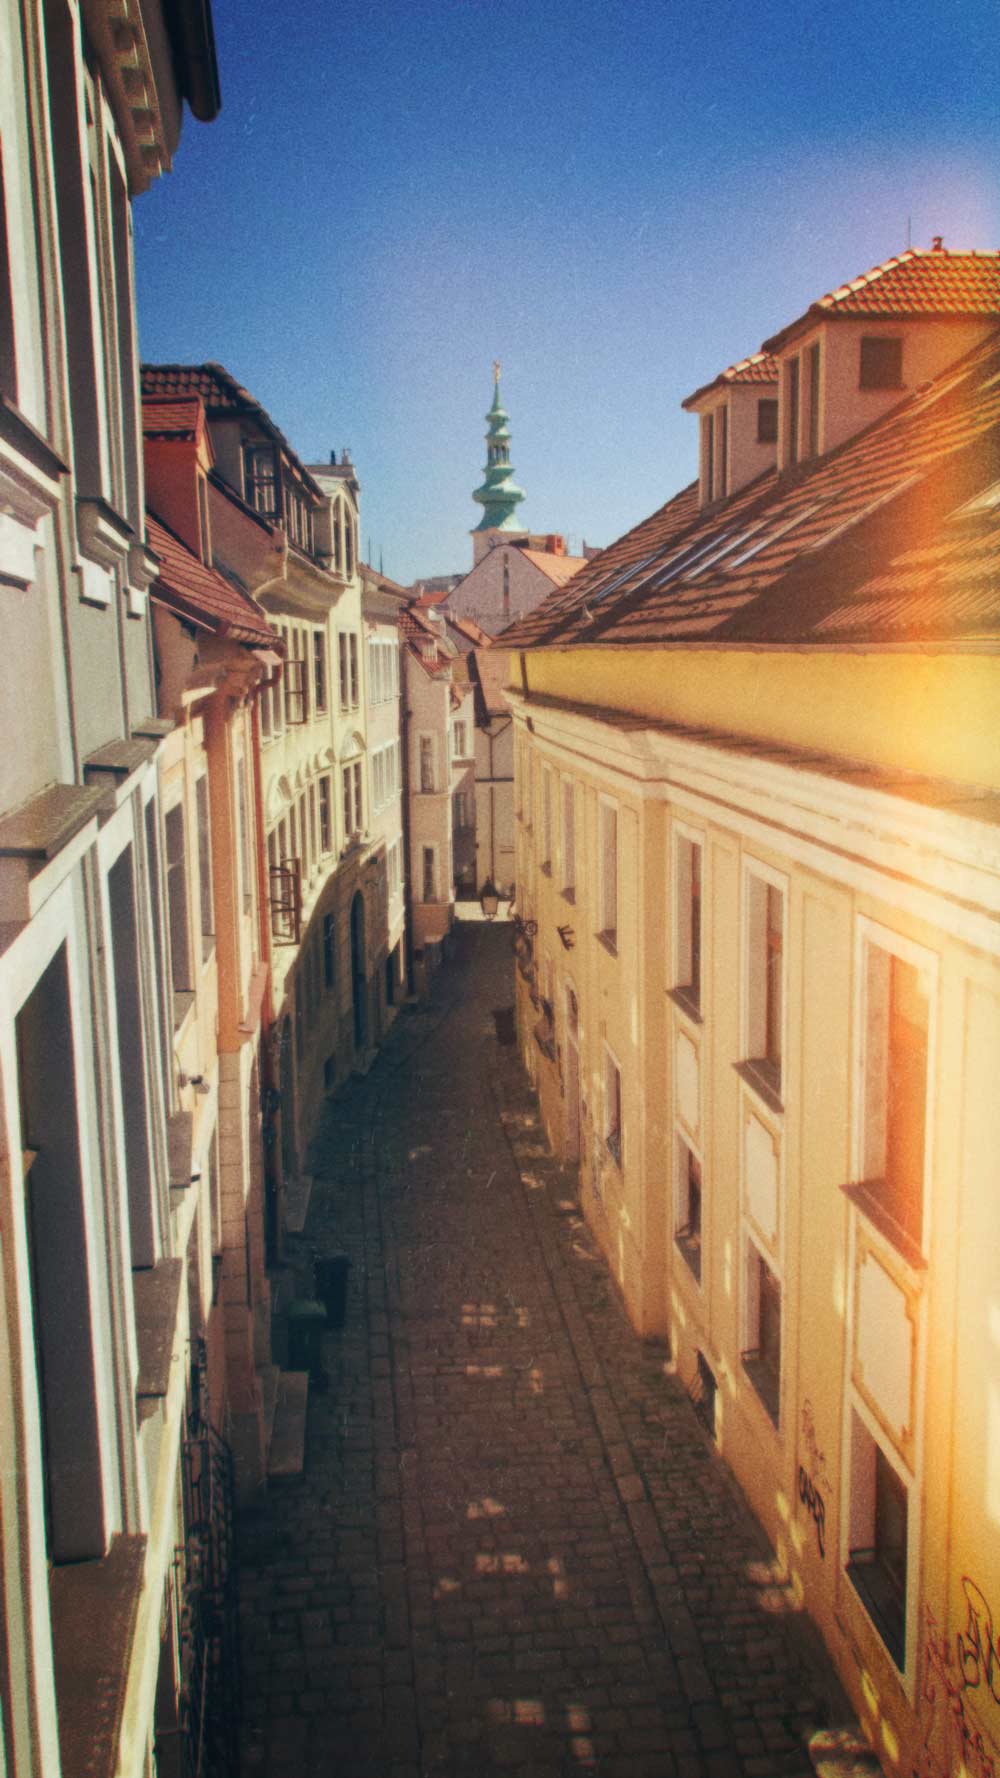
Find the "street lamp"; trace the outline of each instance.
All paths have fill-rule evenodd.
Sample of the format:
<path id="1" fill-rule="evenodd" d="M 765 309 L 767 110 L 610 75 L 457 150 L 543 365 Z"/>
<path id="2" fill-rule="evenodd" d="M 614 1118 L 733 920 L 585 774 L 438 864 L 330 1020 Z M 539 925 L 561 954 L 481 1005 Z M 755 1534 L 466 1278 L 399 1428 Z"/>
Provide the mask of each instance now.
<path id="1" fill-rule="evenodd" d="M 482 888 L 480 896 L 480 903 L 484 917 L 488 920 L 494 920 L 499 910 L 500 894 L 491 879 L 487 879 Z"/>

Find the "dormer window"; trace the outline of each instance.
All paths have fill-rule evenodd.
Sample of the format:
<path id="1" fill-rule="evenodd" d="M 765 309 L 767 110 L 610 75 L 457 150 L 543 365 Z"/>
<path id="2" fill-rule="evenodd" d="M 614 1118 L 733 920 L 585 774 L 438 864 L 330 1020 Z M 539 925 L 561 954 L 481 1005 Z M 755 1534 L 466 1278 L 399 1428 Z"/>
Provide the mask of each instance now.
<path id="1" fill-rule="evenodd" d="M 759 444 L 776 444 L 778 437 L 778 400 L 774 398 L 759 398 L 757 404 L 757 426 L 756 439 Z"/>
<path id="2" fill-rule="evenodd" d="M 880 390 L 903 389 L 902 356 L 903 341 L 901 336 L 880 336 L 862 336 L 860 343 L 860 365 L 859 388 L 864 389 Z"/>
<path id="3" fill-rule="evenodd" d="M 800 382 L 800 359 L 797 354 L 787 362 L 785 369 L 785 396 L 786 410 L 785 433 L 785 467 L 793 466 L 798 462 L 799 456 Z"/>
<path id="4" fill-rule="evenodd" d="M 702 416 L 701 424 L 703 477 L 702 490 L 703 504 L 727 496 L 729 484 L 728 459 L 728 405 L 724 404 L 708 414 Z"/>
<path id="5" fill-rule="evenodd" d="M 820 343 L 817 339 L 812 345 L 807 354 L 808 406 L 808 455 L 813 458 L 819 454 L 820 384 Z"/>
<path id="6" fill-rule="evenodd" d="M 255 511 L 268 518 L 278 517 L 275 454 L 270 446 L 249 446 L 244 453 L 245 498 Z"/>

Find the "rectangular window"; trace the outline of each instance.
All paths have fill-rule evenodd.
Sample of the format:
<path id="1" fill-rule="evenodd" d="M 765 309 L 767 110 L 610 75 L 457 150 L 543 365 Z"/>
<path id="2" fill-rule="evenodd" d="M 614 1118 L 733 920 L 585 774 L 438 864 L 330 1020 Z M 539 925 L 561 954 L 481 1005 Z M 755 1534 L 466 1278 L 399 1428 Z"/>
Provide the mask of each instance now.
<path id="1" fill-rule="evenodd" d="M 869 939 L 864 948 L 863 1184 L 857 1196 L 882 1231 L 911 1259 L 918 1258 L 922 1248 L 928 1084 L 929 999 L 927 975 L 915 962 L 891 951 L 884 945 Z"/>
<path id="2" fill-rule="evenodd" d="M 702 1226 L 702 1175 L 701 1164 L 683 1139 L 678 1137 L 676 1141 L 676 1193 L 675 1242 L 696 1280 L 701 1280 Z"/>
<path id="3" fill-rule="evenodd" d="M 434 848 L 426 845 L 422 850 L 422 900 L 426 903 L 432 903 L 437 900 L 436 885 L 436 864 Z"/>
<path id="4" fill-rule="evenodd" d="M 278 517 L 276 464 L 274 449 L 269 446 L 247 446 L 244 453 L 245 497 L 248 504 L 263 516 L 274 519 Z"/>
<path id="5" fill-rule="evenodd" d="M 785 460 L 786 466 L 794 466 L 799 460 L 800 383 L 800 359 L 797 354 L 785 365 L 786 427 L 786 441 Z"/>
<path id="6" fill-rule="evenodd" d="M 348 637 L 347 632 L 341 631 L 338 636 L 339 689 L 340 709 L 345 710 L 349 707 L 350 697 L 350 679 Z"/>
<path id="7" fill-rule="evenodd" d="M 314 681 L 314 707 L 316 714 L 326 713 L 327 708 L 326 667 L 326 633 L 321 629 L 317 629 L 313 631 Z"/>
<path id="8" fill-rule="evenodd" d="M 433 740 L 432 736 L 423 735 L 419 736 L 419 785 L 421 793 L 430 793 L 434 791 L 435 785 Z"/>
<path id="9" fill-rule="evenodd" d="M 196 797 L 198 841 L 200 917 L 202 955 L 203 962 L 210 955 L 215 943 L 209 815 L 208 780 L 204 773 L 196 782 Z"/>
<path id="10" fill-rule="evenodd" d="M 467 757 L 467 724 L 463 721 L 456 721 L 453 726 L 453 750 L 455 758 L 462 759 Z"/>
<path id="11" fill-rule="evenodd" d="M 301 886 L 298 860 L 285 856 L 281 862 L 269 865 L 269 882 L 271 927 L 272 937 L 278 942 L 298 944 L 301 930 Z"/>
<path id="12" fill-rule="evenodd" d="M 908 1548 L 908 1486 L 855 1410 L 852 1414 L 850 1520 L 847 1574 L 899 1670 L 905 1670 Z"/>
<path id="13" fill-rule="evenodd" d="M 820 344 L 817 340 L 809 349 L 807 361 L 808 367 L 808 392 L 809 412 L 808 416 L 809 436 L 808 448 L 810 457 L 819 455 L 820 382 Z"/>
<path id="14" fill-rule="evenodd" d="M 360 760 L 353 763 L 352 768 L 355 828 L 360 833 L 364 827 L 363 798 L 363 772 L 362 763 Z"/>
<path id="15" fill-rule="evenodd" d="M 754 873 L 748 873 L 746 881 L 747 913 L 747 947 L 745 985 L 747 1062 L 755 1077 L 776 1099 L 780 1099 L 782 1087 L 783 1015 L 784 995 L 784 896 L 782 890 Z"/>
<path id="16" fill-rule="evenodd" d="M 774 398 L 760 398 L 757 403 L 757 443 L 775 444 L 778 438 L 778 400 Z"/>
<path id="17" fill-rule="evenodd" d="M 541 828 L 542 852 L 540 867 L 547 875 L 551 875 L 552 869 L 553 839 L 552 782 L 551 767 L 545 766 L 542 772 L 542 817 Z"/>
<path id="18" fill-rule="evenodd" d="M 605 1146 L 618 1167 L 622 1167 L 623 1155 L 623 1133 L 621 1075 L 617 1062 L 609 1049 L 605 1046 L 604 1093 L 604 1130 Z"/>
<path id="19" fill-rule="evenodd" d="M 717 459 L 718 496 L 725 498 L 728 492 L 728 407 L 724 406 L 717 410 L 716 421 L 718 432 Z"/>
<path id="20" fill-rule="evenodd" d="M 674 905 L 675 936 L 674 989 L 694 1012 L 701 1011 L 702 900 L 702 848 L 700 844 L 679 831 L 675 840 Z"/>
<path id="21" fill-rule="evenodd" d="M 305 657 L 305 639 L 302 631 L 295 629 L 292 636 L 292 657 L 285 663 L 285 718 L 287 726 L 301 726 L 309 720 L 308 662 Z"/>
<path id="22" fill-rule="evenodd" d="M 318 786 L 319 800 L 319 836 L 320 850 L 324 855 L 332 850 L 332 825 L 331 786 L 329 774 L 320 778 Z"/>
<path id="23" fill-rule="evenodd" d="M 348 635 L 349 656 L 350 703 L 352 708 L 359 705 L 359 667 L 358 638 L 357 634 L 352 632 Z"/>
<path id="24" fill-rule="evenodd" d="M 903 389 L 902 363 L 903 336 L 862 336 L 860 343 L 859 385 L 861 389 Z"/>
<path id="25" fill-rule="evenodd" d="M 617 949 L 618 935 L 618 819 L 616 807 L 602 802 L 599 806 L 599 934 L 608 946 Z"/>
<path id="26" fill-rule="evenodd" d="M 576 867 L 575 826 L 575 788 L 572 781 L 564 780 L 562 784 L 561 814 L 562 820 L 561 843 L 562 877 L 562 893 L 567 900 L 575 901 Z"/>
<path id="27" fill-rule="evenodd" d="M 175 997 L 175 1027 L 187 1009 L 186 1005 L 178 1006 L 175 996 L 185 996 L 193 990 L 193 982 L 190 949 L 186 875 L 184 817 L 182 805 L 178 803 L 166 813 L 164 821 L 166 866 L 166 881 L 172 984 Z"/>
<path id="28" fill-rule="evenodd" d="M 780 1400 L 781 1310 L 781 1287 L 780 1282 L 754 1243 L 747 1240 L 747 1286 L 746 1323 L 748 1348 L 741 1354 L 745 1370 L 772 1420 L 778 1425 Z"/>

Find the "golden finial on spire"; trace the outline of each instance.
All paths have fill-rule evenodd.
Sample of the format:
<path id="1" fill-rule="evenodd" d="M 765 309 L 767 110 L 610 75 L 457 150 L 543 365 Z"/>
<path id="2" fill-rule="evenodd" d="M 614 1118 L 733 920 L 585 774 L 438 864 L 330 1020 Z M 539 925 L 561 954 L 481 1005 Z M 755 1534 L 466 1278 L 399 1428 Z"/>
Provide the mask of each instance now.
<path id="1" fill-rule="evenodd" d="M 501 364 L 499 360 L 493 360 L 493 372 L 495 385 L 499 383 L 501 371 Z"/>

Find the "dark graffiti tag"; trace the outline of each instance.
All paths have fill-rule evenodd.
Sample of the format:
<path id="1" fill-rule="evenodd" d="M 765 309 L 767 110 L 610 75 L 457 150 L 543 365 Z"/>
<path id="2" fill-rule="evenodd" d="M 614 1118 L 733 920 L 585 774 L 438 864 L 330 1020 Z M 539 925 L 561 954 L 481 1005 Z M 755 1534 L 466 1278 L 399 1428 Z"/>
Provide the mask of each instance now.
<path id="1" fill-rule="evenodd" d="M 960 1631 L 956 1637 L 956 1648 L 964 1685 L 969 1689 L 976 1689 L 983 1685 L 994 1702 L 1000 1705 L 1000 1640 L 995 1633 L 991 1607 L 976 1584 L 967 1576 L 961 1581 L 968 1609 L 968 1615 L 964 1631 Z"/>
<path id="2" fill-rule="evenodd" d="M 812 1404 L 807 1398 L 803 1403 L 801 1412 L 802 1440 L 806 1449 L 808 1468 L 801 1463 L 798 1472 L 798 1498 L 814 1521 L 821 1560 L 825 1558 L 825 1493 L 832 1492 L 825 1456 L 818 1441 Z"/>
<path id="3" fill-rule="evenodd" d="M 815 1523 L 819 1551 L 821 1559 L 825 1559 L 825 1504 L 824 1497 L 801 1464 L 798 1471 L 798 1489 L 800 1502 L 804 1505 Z"/>
<path id="4" fill-rule="evenodd" d="M 998 1702 L 1000 1653 L 994 1633 L 991 1610 L 979 1588 L 966 1576 L 962 1582 L 969 1613 L 964 1629 L 956 1634 L 954 1652 L 929 1607 L 925 1607 L 925 1650 L 921 1698 L 929 1710 L 922 1752 L 913 1778 L 949 1778 L 953 1772 L 962 1771 L 969 1778 L 1000 1778 L 1000 1758 L 996 1744 L 966 1714 L 965 1694 L 984 1685 L 994 1701 Z"/>

